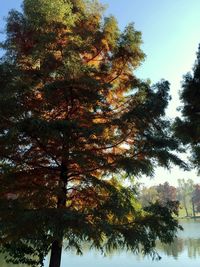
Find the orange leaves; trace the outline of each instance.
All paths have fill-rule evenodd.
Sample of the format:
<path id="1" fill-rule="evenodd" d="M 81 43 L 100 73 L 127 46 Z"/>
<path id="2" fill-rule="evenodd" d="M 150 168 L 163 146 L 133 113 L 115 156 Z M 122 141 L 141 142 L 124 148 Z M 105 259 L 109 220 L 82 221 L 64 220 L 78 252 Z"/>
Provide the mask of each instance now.
<path id="1" fill-rule="evenodd" d="M 107 119 L 102 117 L 98 117 L 93 119 L 93 123 L 97 124 L 101 123 L 99 124 L 105 123 L 109 120 Z"/>

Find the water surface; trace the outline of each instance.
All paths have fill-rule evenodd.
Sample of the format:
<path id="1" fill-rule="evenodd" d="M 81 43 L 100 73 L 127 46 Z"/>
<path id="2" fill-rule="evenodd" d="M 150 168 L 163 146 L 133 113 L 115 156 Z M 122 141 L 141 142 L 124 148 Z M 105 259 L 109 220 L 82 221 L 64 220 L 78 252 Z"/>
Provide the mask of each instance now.
<path id="1" fill-rule="evenodd" d="M 162 265 L 162 267 L 200 267 L 200 220 L 186 220 L 181 222 L 184 229 L 184 231 L 179 232 L 178 237 L 173 244 L 169 245 L 164 245 L 160 243 L 157 244 L 157 249 L 162 258 L 160 261 L 153 261 L 148 257 L 144 257 L 141 255 L 133 255 L 129 253 L 117 251 L 105 257 L 96 251 L 91 251 L 85 252 L 83 256 L 78 256 L 72 252 L 64 252 L 62 259 L 61 267 L 103 267 L 136 267 L 134 266 L 143 267 L 150 267 L 154 266 L 157 267 Z M 3 257 L 0 257 L 0 267 L 27 267 L 24 265 L 20 265 L 6 264 L 3 259 Z M 45 267 L 48 267 L 48 259 L 45 263 Z"/>

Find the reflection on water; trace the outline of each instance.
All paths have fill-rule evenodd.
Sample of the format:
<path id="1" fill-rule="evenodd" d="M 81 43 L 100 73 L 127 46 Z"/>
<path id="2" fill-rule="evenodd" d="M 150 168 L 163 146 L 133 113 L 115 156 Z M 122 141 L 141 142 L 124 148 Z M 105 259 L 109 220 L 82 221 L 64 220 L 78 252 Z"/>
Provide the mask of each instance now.
<path id="1" fill-rule="evenodd" d="M 178 235 L 178 237 L 172 244 L 168 245 L 163 244 L 159 242 L 157 242 L 157 246 L 158 252 L 160 252 L 165 255 L 170 256 L 171 256 L 175 259 L 178 259 L 179 257 L 183 252 L 186 253 L 187 257 L 193 259 L 197 259 L 195 258 L 200 257 L 200 220 L 186 220 L 181 222 L 182 227 L 183 225 L 184 231 L 181 231 Z"/>
<path id="2" fill-rule="evenodd" d="M 168 245 L 162 244 L 159 242 L 158 241 L 157 246 L 158 252 L 162 252 L 164 255 L 171 256 L 175 259 L 178 259 L 179 255 L 185 251 L 186 253 L 187 251 L 187 257 L 196 259 L 195 258 L 200 256 L 200 238 L 196 239 L 191 238 L 187 239 L 178 238 L 172 243 L 174 244 Z"/>
<path id="3" fill-rule="evenodd" d="M 200 262 L 200 220 L 189 220 L 185 221 L 182 221 L 181 224 L 185 230 L 179 233 L 175 241 L 170 245 L 164 245 L 157 241 L 157 249 L 159 253 L 163 258 L 160 262 L 152 262 L 150 258 L 145 258 L 141 255 L 134 256 L 130 253 L 119 252 L 111 253 L 106 259 L 97 252 L 86 252 L 84 256 L 80 257 L 77 256 L 73 253 L 64 253 L 62 263 L 62 267 L 68 266 L 72 267 L 81 265 L 83 267 L 92 267 L 96 266 L 107 267 L 116 266 L 114 267 L 123 266 L 135 266 L 135 265 L 144 267 L 149 266 L 160 266 L 162 263 L 162 266 L 178 267 L 182 265 L 189 267 L 194 267 L 199 266 Z M 0 267 L 27 267 L 24 265 L 17 265 L 9 264 L 5 263 L 2 255 L 0 255 Z M 48 266 L 48 263 L 46 262 L 45 266 Z"/>

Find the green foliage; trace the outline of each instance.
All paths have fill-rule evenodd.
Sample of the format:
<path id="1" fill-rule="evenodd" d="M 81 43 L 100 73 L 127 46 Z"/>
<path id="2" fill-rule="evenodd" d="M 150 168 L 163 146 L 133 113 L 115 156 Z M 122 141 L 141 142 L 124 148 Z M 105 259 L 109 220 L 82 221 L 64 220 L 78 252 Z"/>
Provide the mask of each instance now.
<path id="1" fill-rule="evenodd" d="M 53 23 L 51 22 L 62 23 L 67 25 L 75 23 L 74 22 L 74 17 L 72 11 L 72 4 L 68 1 L 59 0 L 55 0 L 48 2 L 44 0 L 37 0 L 33 1 L 29 0 L 25 0 L 23 4 L 23 7 L 24 13 L 27 19 L 36 27 L 41 27 L 42 23 Z"/>
<path id="2" fill-rule="evenodd" d="M 188 73 L 184 78 L 182 85 L 182 89 L 180 95 L 181 100 L 183 104 L 181 108 L 182 118 L 176 118 L 175 127 L 176 134 L 184 145 L 189 145 L 191 149 L 191 161 L 196 168 L 200 171 L 200 137 L 199 139 L 200 133 L 200 106 L 199 102 L 200 94 L 200 47 L 197 53 L 197 58 L 193 70 L 193 74 Z"/>
<path id="3" fill-rule="evenodd" d="M 141 252 L 150 255 L 158 260 L 159 256 L 155 249 L 155 241 L 159 238 L 160 242 L 171 243 L 178 229 L 181 229 L 177 222 L 172 215 L 177 212 L 172 204 L 168 204 L 169 206 L 164 207 L 157 204 L 152 205 L 147 208 L 141 214 L 141 209 L 135 210 L 135 199 L 134 206 L 130 202 L 134 197 L 133 191 L 123 188 L 121 190 L 112 194 L 108 200 L 92 210 L 88 207 L 84 212 L 75 211 L 71 211 L 64 209 L 54 209 L 22 210 L 11 200 L 8 206 L 7 203 L 1 203 L 1 207 L 12 210 L 7 216 L 2 218 L 8 222 L 6 226 L 1 221 L 1 232 L 4 236 L 1 240 L 1 252 L 6 252 L 7 255 L 6 260 L 13 263 L 24 263 L 33 266 L 42 266 L 44 257 L 46 256 L 55 237 L 59 237 L 61 231 L 65 240 L 64 245 L 64 249 L 75 249 L 81 255 L 84 244 L 89 244 L 90 248 L 95 248 L 100 250 L 106 254 L 115 249 L 125 249 L 137 253 Z M 17 223 L 17 233 L 16 227 L 12 227 Z M 111 217 L 114 211 L 115 217 Z M 15 205 L 13 210 L 11 205 Z"/>
<path id="4" fill-rule="evenodd" d="M 182 179 L 178 179 L 178 183 L 177 194 L 178 200 L 179 200 L 181 205 L 184 207 L 186 215 L 187 216 L 192 215 L 188 212 L 192 210 L 192 206 L 194 190 L 194 184 L 193 180 L 189 179 L 188 180 Z"/>
<path id="5" fill-rule="evenodd" d="M 155 186 L 154 186 L 147 188 L 148 187 L 143 187 L 140 192 L 139 197 L 139 199 L 143 207 L 146 207 L 157 202 L 158 202 L 159 198 L 159 196 Z"/>

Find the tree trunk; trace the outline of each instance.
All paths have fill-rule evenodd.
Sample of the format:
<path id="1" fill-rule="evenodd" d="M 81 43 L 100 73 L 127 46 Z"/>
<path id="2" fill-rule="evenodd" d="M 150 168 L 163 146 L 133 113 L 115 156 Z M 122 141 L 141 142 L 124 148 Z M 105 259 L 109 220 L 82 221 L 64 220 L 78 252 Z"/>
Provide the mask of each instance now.
<path id="1" fill-rule="evenodd" d="M 51 249 L 51 253 L 49 267 L 60 267 L 61 262 L 62 248 L 63 236 L 63 232 L 62 229 L 60 235 L 59 239 L 58 236 L 52 243 Z M 67 192 L 66 188 L 67 184 L 67 170 L 66 166 L 62 161 L 61 169 L 60 180 L 60 184 L 61 192 L 58 197 L 57 208 L 65 208 L 66 204 L 66 196 Z M 60 240 L 57 240 L 58 239 Z"/>
<path id="2" fill-rule="evenodd" d="M 185 197 L 183 203 L 184 201 L 184 206 L 186 213 L 187 218 L 189 215 L 188 213 Z"/>
<path id="3" fill-rule="evenodd" d="M 56 240 L 52 243 L 51 252 L 49 267 L 60 267 L 61 261 L 62 246 L 62 242 L 60 242 Z"/>
<path id="4" fill-rule="evenodd" d="M 193 213 L 193 217 L 196 217 L 195 211 L 194 200 L 192 196 L 192 207 Z"/>

